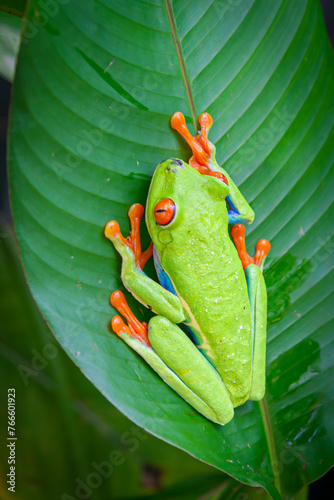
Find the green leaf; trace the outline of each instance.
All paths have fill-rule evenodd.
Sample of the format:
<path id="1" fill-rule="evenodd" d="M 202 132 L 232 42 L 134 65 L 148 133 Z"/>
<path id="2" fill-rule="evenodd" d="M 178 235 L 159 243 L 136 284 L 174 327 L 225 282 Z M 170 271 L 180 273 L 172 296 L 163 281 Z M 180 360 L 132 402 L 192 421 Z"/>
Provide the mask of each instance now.
<path id="1" fill-rule="evenodd" d="M 22 19 L 7 13 L 0 10 L 0 75 L 11 82 L 14 77 L 16 62 L 19 49 L 21 28 L 22 26 Z"/>
<path id="2" fill-rule="evenodd" d="M 13 15 L 20 17 L 23 17 L 26 8 L 27 0 L 1 0 L 0 7 L 0 11 L 6 12 Z M 46 5 L 48 2 L 48 0 L 45 0 Z M 51 0 L 51 3 L 56 3 Z"/>
<path id="3" fill-rule="evenodd" d="M 16 232 L 29 284 L 39 306 L 63 348 L 99 390 L 129 418 L 152 433 L 249 485 L 263 485 L 274 498 L 290 498 L 306 484 L 321 476 L 333 464 L 333 419 L 329 417 L 333 404 L 333 342 L 331 337 L 333 276 L 330 263 L 333 250 L 332 228 L 333 156 L 333 56 L 325 31 L 320 6 L 316 0 L 244 0 L 131 2 L 117 1 L 63 1 L 54 15 L 47 15 L 37 0 L 31 3 L 14 89 L 9 153 L 11 194 Z M 133 202 L 145 203 L 150 179 L 156 164 L 166 157 L 190 158 L 188 149 L 169 127 L 169 116 L 178 109 L 186 115 L 190 127 L 200 112 L 209 111 L 214 119 L 211 137 L 216 144 L 218 161 L 227 169 L 254 209 L 257 217 L 247 236 L 250 249 L 259 238 L 271 239 L 272 251 L 265 270 L 269 302 L 268 318 L 267 393 L 262 403 L 250 402 L 237 409 L 234 420 L 223 428 L 201 417 L 160 380 L 144 362 L 109 331 L 113 312 L 108 303 L 109 292 L 122 287 L 120 279 L 120 260 L 103 236 L 103 227 L 110 219 L 118 220 L 124 235 L 129 229 L 126 211 Z M 129 296 L 130 305 L 141 321 L 150 316 Z M 144 247 L 149 236 L 143 235 Z"/>

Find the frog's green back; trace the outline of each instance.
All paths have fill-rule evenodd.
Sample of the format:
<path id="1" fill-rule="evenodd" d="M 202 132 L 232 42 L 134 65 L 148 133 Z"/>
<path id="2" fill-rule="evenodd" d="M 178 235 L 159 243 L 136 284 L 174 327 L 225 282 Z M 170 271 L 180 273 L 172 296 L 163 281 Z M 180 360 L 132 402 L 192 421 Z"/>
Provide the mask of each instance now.
<path id="1" fill-rule="evenodd" d="M 160 258 L 162 267 L 168 274 L 188 316 L 187 323 L 193 332 L 197 345 L 220 373 L 230 393 L 235 406 L 243 403 L 249 393 L 251 380 L 252 342 L 251 315 L 245 276 L 236 250 L 228 234 L 228 216 L 225 199 L 228 193 L 228 187 L 218 179 L 201 175 L 187 164 L 176 164 L 168 160 L 158 166 L 153 178 L 147 204 L 146 217 L 148 229 Z M 174 201 L 176 208 L 175 216 L 171 223 L 165 226 L 158 226 L 153 215 L 155 205 L 163 198 L 169 198 Z"/>

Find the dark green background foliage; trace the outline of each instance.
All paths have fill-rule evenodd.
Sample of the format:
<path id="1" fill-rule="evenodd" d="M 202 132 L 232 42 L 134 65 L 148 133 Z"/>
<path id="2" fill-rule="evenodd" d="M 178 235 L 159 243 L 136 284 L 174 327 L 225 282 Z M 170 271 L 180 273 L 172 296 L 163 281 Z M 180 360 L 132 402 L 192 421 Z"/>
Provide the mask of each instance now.
<path id="1" fill-rule="evenodd" d="M 139 2 L 62 0 L 51 13 L 36 0 L 31 2 L 23 36 L 13 96 L 9 155 L 11 195 L 15 228 L 28 281 L 36 301 L 62 347 L 99 390 L 130 419 L 153 434 L 246 483 L 265 487 L 274 498 L 291 498 L 301 487 L 322 475 L 332 465 L 333 445 L 333 382 L 332 300 L 333 280 L 332 197 L 333 187 L 333 55 L 325 32 L 321 10 L 317 0 L 244 0 Z M 247 235 L 249 250 L 263 236 L 271 241 L 273 247 L 264 272 L 268 288 L 268 317 L 267 394 L 262 403 L 250 402 L 237 409 L 235 419 L 223 429 L 200 416 L 160 380 L 143 361 L 110 332 L 109 324 L 113 313 L 107 301 L 111 291 L 123 287 L 119 277 L 120 260 L 103 236 L 103 226 L 111 219 L 117 219 L 125 235 L 129 228 L 126 212 L 132 202 L 144 203 L 154 166 L 167 156 L 189 158 L 189 150 L 169 127 L 169 116 L 178 109 L 184 113 L 192 130 L 200 113 L 208 110 L 214 118 L 211 139 L 216 143 L 218 161 L 227 169 L 255 211 L 256 218 Z M 81 432 L 68 425 L 74 463 L 79 463 Z M 130 305 L 141 320 L 150 316 L 129 296 Z M 205 491 L 220 484 L 225 476 L 217 474 Z M 231 498 L 237 498 L 236 483 L 229 483 Z M 110 407 L 110 418 L 117 420 L 120 415 Z M 60 393 L 65 412 L 69 401 Z M 144 246 L 149 237 L 143 233 Z M 153 276 L 152 263 L 147 272 Z"/>

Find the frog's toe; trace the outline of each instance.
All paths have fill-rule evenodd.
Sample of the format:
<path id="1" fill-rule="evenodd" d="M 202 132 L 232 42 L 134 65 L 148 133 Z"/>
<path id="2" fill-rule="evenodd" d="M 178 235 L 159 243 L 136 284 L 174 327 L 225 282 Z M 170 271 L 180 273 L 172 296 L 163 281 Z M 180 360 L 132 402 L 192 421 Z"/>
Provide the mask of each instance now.
<path id="1" fill-rule="evenodd" d="M 256 245 L 256 251 L 253 257 L 248 254 L 246 249 L 245 238 L 245 227 L 241 224 L 235 224 L 232 229 L 231 234 L 244 270 L 250 264 L 254 264 L 262 269 L 263 267 L 264 261 L 270 250 L 271 246 L 269 241 L 265 239 L 260 240 Z"/>
<path id="2" fill-rule="evenodd" d="M 208 140 L 208 134 L 213 122 L 211 115 L 208 113 L 202 113 L 199 118 L 199 122 L 201 127 L 196 136 L 192 136 L 187 127 L 184 116 L 181 112 L 175 112 L 171 118 L 171 125 L 173 129 L 177 130 L 180 135 L 184 138 L 192 150 L 192 156 L 189 161 L 189 165 L 196 169 L 201 175 L 211 175 L 217 165 L 215 161 L 215 154 L 216 150 L 214 145 Z"/>
<path id="3" fill-rule="evenodd" d="M 111 324 L 113 331 L 118 335 L 126 334 L 133 338 L 135 338 L 145 345 L 150 346 L 150 343 L 148 339 L 148 326 L 146 322 L 141 322 L 135 317 L 127 303 L 123 293 L 118 289 L 111 294 L 110 298 L 110 302 L 113 307 L 126 319 L 128 326 L 124 323 L 121 317 L 117 315 L 113 317 Z"/>
<path id="4" fill-rule="evenodd" d="M 140 229 L 140 225 L 144 212 L 144 207 L 140 204 L 136 203 L 131 206 L 128 212 L 129 220 L 130 218 L 131 230 L 130 235 L 125 239 L 121 232 L 119 225 L 116 221 L 110 221 L 105 228 L 105 235 L 109 240 L 113 242 L 117 250 L 122 254 L 124 247 L 128 247 L 133 254 L 136 266 L 143 270 L 144 267 L 147 261 L 153 254 L 153 244 L 151 243 L 145 252 L 141 251 Z"/>
<path id="5" fill-rule="evenodd" d="M 208 154 L 204 148 L 201 139 L 203 138 L 199 138 L 199 140 L 192 136 L 187 127 L 184 116 L 181 112 L 175 112 L 171 118 L 171 127 L 177 131 L 186 141 L 191 148 L 193 155 L 200 166 L 207 166 L 210 159 L 210 154 Z"/>
<path id="6" fill-rule="evenodd" d="M 265 239 L 264 239 L 257 241 L 256 247 L 256 251 L 253 258 L 254 262 L 254 264 L 260 267 L 263 262 L 263 261 L 268 254 L 271 248 L 271 245 L 269 241 Z"/>
<path id="7" fill-rule="evenodd" d="M 106 237 L 107 238 L 111 240 L 112 240 L 116 238 L 121 234 L 120 230 L 119 225 L 116 221 L 111 221 L 105 226 L 105 230 L 104 233 Z"/>

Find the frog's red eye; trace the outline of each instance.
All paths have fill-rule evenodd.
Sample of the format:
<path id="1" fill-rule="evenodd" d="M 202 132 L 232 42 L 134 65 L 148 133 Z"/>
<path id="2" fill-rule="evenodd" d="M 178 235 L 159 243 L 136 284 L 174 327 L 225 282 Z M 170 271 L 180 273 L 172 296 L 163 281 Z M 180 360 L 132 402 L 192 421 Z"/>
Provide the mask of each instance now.
<path id="1" fill-rule="evenodd" d="M 227 185 L 229 184 L 227 179 L 226 176 L 219 172 L 210 172 L 210 173 L 206 175 L 209 175 L 215 177 L 221 180 Z"/>
<path id="2" fill-rule="evenodd" d="M 175 213 L 175 203 L 170 198 L 166 198 L 161 200 L 156 204 L 154 211 L 154 216 L 156 220 L 156 222 L 160 225 L 166 225 L 171 222 L 174 217 Z"/>

